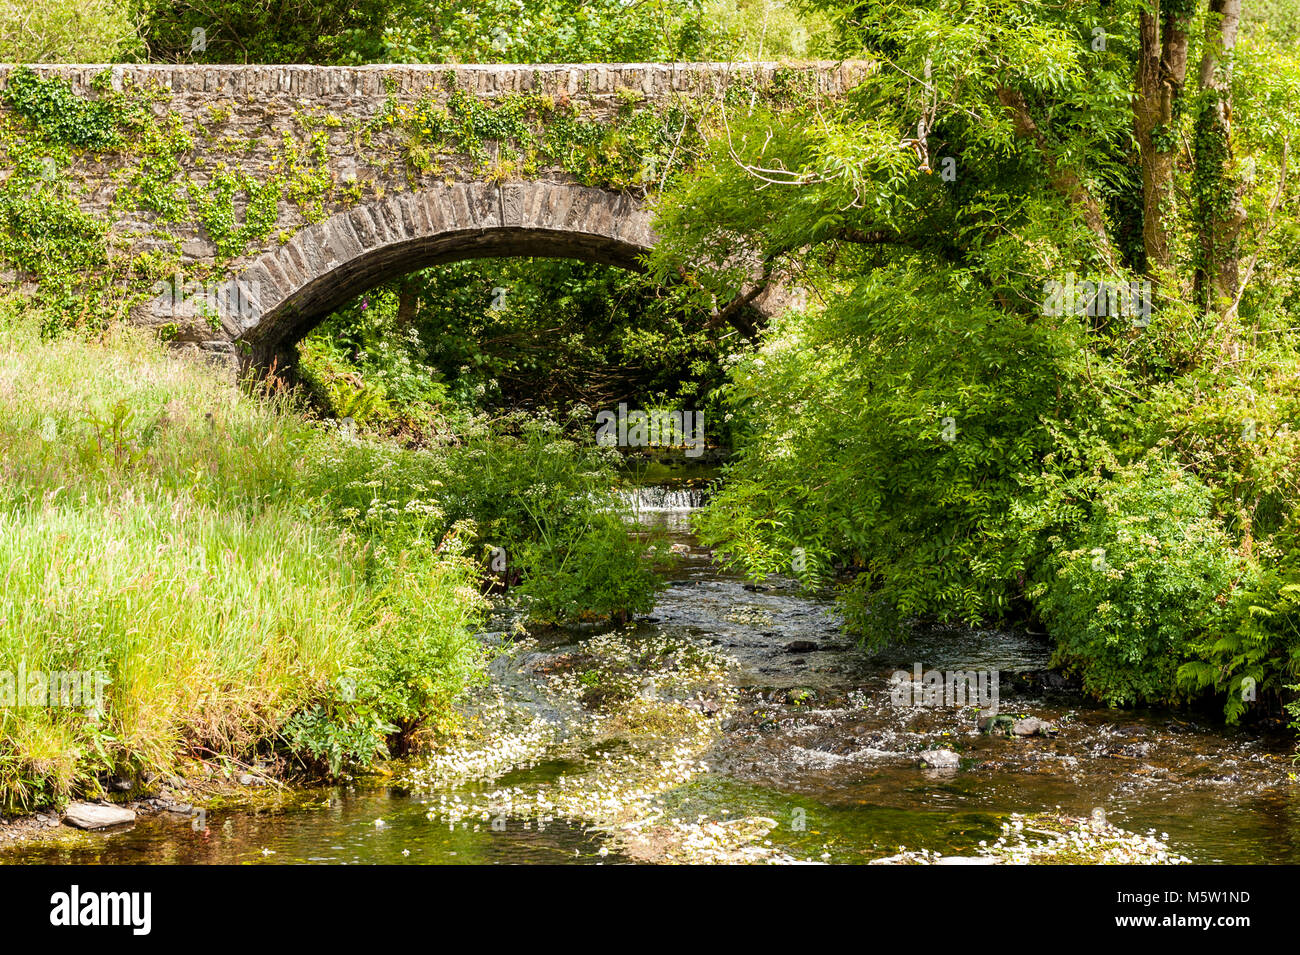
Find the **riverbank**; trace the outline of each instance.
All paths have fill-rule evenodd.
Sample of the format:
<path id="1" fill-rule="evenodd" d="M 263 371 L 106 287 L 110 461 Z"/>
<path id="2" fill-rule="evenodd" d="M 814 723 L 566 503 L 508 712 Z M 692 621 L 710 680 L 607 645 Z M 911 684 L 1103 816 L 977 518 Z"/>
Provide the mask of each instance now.
<path id="1" fill-rule="evenodd" d="M 480 670 L 481 657 L 472 636 L 484 604 L 474 589 L 479 573 L 456 536 L 437 524 L 438 504 L 403 476 L 432 477 L 423 456 L 365 442 L 295 412 L 284 395 L 243 393 L 205 369 L 166 354 L 158 343 L 122 328 L 93 343 L 74 336 L 43 340 L 35 317 L 7 298 L 0 303 L 0 562 L 6 577 L 0 596 L 0 811 L 12 814 L 118 791 L 115 784 L 173 775 L 186 757 L 292 762 L 302 773 L 369 761 L 382 752 L 392 730 L 414 720 L 434 729 L 453 714 L 452 703 Z M 382 492 L 382 507 L 348 509 L 355 497 L 373 505 Z"/>
<path id="2" fill-rule="evenodd" d="M 209 815 L 220 812 L 256 813 L 293 811 L 307 807 L 319 797 L 314 788 L 295 785 L 255 767 L 227 767 L 224 771 L 211 764 L 194 764 L 186 771 L 173 774 L 167 780 L 155 779 L 139 787 L 137 792 L 87 801 L 76 799 L 60 809 L 45 807 L 20 815 L 0 816 L 0 849 L 38 844 L 62 844 L 71 836 L 92 840 L 99 839 L 154 818 L 165 817 L 186 821 L 196 831 L 204 831 Z M 95 828 L 86 828 L 73 820 L 86 815 L 86 811 L 112 810 L 116 814 L 131 814 L 131 820 Z"/>
<path id="3" fill-rule="evenodd" d="M 684 527 L 689 510 L 662 504 L 673 499 L 652 489 L 642 519 L 685 553 L 652 611 L 632 625 L 601 633 L 549 630 L 526 636 L 505 612 L 478 638 L 493 655 L 489 682 L 466 698 L 459 732 L 430 753 L 389 764 L 390 775 L 304 791 L 302 803 L 274 809 L 212 810 L 206 837 L 170 813 L 143 819 L 131 832 L 65 835 L 53 843 L 0 852 L 0 861 L 388 862 L 1035 864 L 1300 861 L 1300 841 L 1291 824 L 1300 802 L 1284 735 L 1278 738 L 1191 720 L 1185 712 L 1112 710 L 1095 705 L 1043 669 L 1049 648 L 1031 634 L 951 628 L 917 631 L 905 648 L 867 656 L 844 638 L 832 604 L 776 578 L 761 588 L 720 570 Z M 973 707 L 898 707 L 890 698 L 891 675 L 917 661 L 938 669 L 996 669 L 1003 675 L 1002 713 L 1050 723 L 1052 733 L 1025 736 L 982 733 Z M 958 755 L 956 766 L 927 769 L 924 759 L 942 748 Z"/>

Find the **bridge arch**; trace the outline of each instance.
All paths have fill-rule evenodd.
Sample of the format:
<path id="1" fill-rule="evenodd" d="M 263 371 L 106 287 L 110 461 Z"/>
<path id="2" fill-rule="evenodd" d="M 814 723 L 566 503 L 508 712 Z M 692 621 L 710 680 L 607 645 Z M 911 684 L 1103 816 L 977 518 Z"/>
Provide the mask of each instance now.
<path id="1" fill-rule="evenodd" d="M 238 292 L 236 307 L 223 309 L 222 328 L 244 367 L 291 363 L 292 346 L 324 317 L 360 293 L 387 280 L 429 266 L 473 258 L 521 256 L 570 258 L 640 270 L 639 256 L 651 249 L 656 241 L 649 210 L 628 194 L 560 182 L 515 182 L 500 184 L 452 182 L 417 192 L 402 193 L 354 207 L 299 231 L 281 247 L 258 256 L 234 277 L 231 284 Z"/>

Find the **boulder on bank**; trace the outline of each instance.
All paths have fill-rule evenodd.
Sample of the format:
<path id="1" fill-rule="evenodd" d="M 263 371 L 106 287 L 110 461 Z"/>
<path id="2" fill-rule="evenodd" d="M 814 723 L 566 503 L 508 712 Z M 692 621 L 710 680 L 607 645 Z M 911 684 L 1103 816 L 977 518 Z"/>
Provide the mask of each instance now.
<path id="1" fill-rule="evenodd" d="M 78 802 L 69 805 L 64 815 L 63 823 L 84 830 L 93 830 L 134 823 L 136 815 L 134 811 L 115 806 Z"/>

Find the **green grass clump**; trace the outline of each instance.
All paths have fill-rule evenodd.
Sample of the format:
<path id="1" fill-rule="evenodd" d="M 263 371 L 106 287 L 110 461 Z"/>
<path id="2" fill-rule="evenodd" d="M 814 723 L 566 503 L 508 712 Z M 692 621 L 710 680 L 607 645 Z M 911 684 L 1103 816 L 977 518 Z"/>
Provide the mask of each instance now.
<path id="1" fill-rule="evenodd" d="M 75 706 L 0 706 L 0 804 L 21 810 L 100 790 L 109 777 L 168 772 L 182 756 L 251 758 L 280 754 L 329 771 L 368 762 L 417 728 L 438 727 L 452 719 L 454 699 L 481 668 L 472 634 L 482 603 L 474 588 L 477 570 L 463 555 L 457 535 L 426 510 L 359 522 L 340 514 L 328 482 L 329 465 L 341 452 L 387 460 L 401 451 L 373 449 L 298 416 L 281 400 L 249 397 L 203 368 L 167 357 L 154 341 L 121 330 L 98 342 L 41 339 L 39 317 L 8 300 L 0 306 L 0 671 L 91 671 L 105 674 L 102 713 Z"/>

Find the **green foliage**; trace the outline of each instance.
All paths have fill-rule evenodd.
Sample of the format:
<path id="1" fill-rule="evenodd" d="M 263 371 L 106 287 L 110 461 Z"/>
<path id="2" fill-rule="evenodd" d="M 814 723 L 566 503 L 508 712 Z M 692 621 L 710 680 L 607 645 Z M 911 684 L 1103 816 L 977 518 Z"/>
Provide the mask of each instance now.
<path id="1" fill-rule="evenodd" d="M 337 681 L 332 696 L 314 710 L 297 713 L 286 726 L 286 738 L 301 743 L 336 776 L 340 766 L 365 765 L 376 755 L 405 755 L 415 746 L 420 731 L 446 732 L 459 720 L 453 706 L 464 687 L 480 678 L 483 653 L 471 636 L 482 606 L 473 588 L 479 569 L 463 557 L 462 526 L 440 541 L 427 536 L 432 522 L 405 520 L 406 516 L 370 507 L 365 524 L 355 524 L 373 549 L 365 570 L 374 596 L 364 618 L 367 629 L 358 666 Z"/>
<path id="2" fill-rule="evenodd" d="M 405 336 L 396 326 L 397 297 L 391 289 L 378 289 L 368 293 L 327 320 L 298 345 L 298 374 L 317 406 L 337 418 L 351 417 L 356 421 L 400 430 L 425 429 L 434 423 L 447 397 L 447 391 L 436 369 L 421 362 L 424 357 L 417 329 L 407 329 Z"/>
<path id="3" fill-rule="evenodd" d="M 75 94 L 66 81 L 58 77 L 40 78 L 28 67 L 20 67 L 10 72 L 4 94 L 5 105 L 28 122 L 45 142 L 100 151 L 116 148 L 122 144 L 122 135 L 118 125 L 120 114 L 115 100 L 88 99 Z"/>
<path id="4" fill-rule="evenodd" d="M 91 79 L 92 96 L 77 96 L 61 78 L 41 79 L 24 66 L 10 73 L 4 99 L 7 112 L 0 116 L 0 149 L 13 172 L 0 186 L 0 258 L 7 267 L 39 281 L 37 295 L 48 322 L 47 333 L 69 327 L 102 327 L 125 314 L 147 294 L 154 278 L 133 274 L 133 264 L 116 253 L 109 234 L 114 212 L 95 216 L 83 210 L 69 169 L 104 150 L 120 155 L 152 122 L 149 92 L 111 90 L 107 70 Z M 154 196 L 153 208 L 167 209 L 160 196 Z"/>
<path id="5" fill-rule="evenodd" d="M 79 448 L 82 466 L 89 472 L 104 467 L 119 472 L 127 471 L 142 463 L 147 450 L 136 438 L 136 431 L 133 426 L 134 412 L 124 398 L 119 400 L 103 415 L 90 414 L 85 419 L 93 429 L 93 436 L 81 443 Z M 140 440 L 146 440 L 145 432 L 140 432 Z"/>
<path id="6" fill-rule="evenodd" d="M 274 178 L 264 181 L 247 174 L 236 174 L 226 170 L 219 170 L 212 178 L 206 191 L 192 190 L 191 195 L 199 219 L 211 240 L 215 243 L 218 257 L 224 259 L 242 254 L 248 244 L 259 242 L 270 234 L 277 220 L 280 183 Z M 235 196 L 240 190 L 246 194 L 247 202 L 243 212 L 243 222 L 237 222 L 235 212 Z"/>
<path id="7" fill-rule="evenodd" d="M 281 734 L 285 745 L 307 764 L 331 777 L 340 777 L 345 767 L 366 764 L 376 756 L 389 756 L 387 739 L 398 728 L 382 721 L 372 704 L 357 703 L 351 698 L 353 691 L 350 684 L 345 683 L 347 699 L 331 700 L 327 703 L 316 703 L 293 714 L 285 723 Z"/>
<path id="8" fill-rule="evenodd" d="M 92 272 L 107 265 L 107 223 L 83 211 L 73 199 L 33 185 L 9 181 L 0 191 L 0 256 L 23 271 L 36 274 Z"/>
<path id="9" fill-rule="evenodd" d="M 1020 322 L 995 309 L 976 285 L 959 273 L 901 267 L 874 271 L 824 313 L 789 317 L 771 330 L 763 348 L 733 369 L 728 396 L 742 439 L 728 478 L 699 521 L 701 537 L 733 563 L 754 574 L 788 572 L 799 561 L 808 584 L 828 583 L 837 567 L 859 574 L 847 595 L 851 621 L 870 642 L 894 636 L 868 628 L 880 603 L 904 617 L 921 615 L 970 622 L 1007 615 L 1027 558 L 1003 533 L 1009 509 L 1022 490 L 1021 475 L 1052 447 L 1053 437 L 1043 420 L 1046 415 L 1106 417 L 1104 398 L 1084 388 L 1076 353 L 1078 329 Z"/>
<path id="10" fill-rule="evenodd" d="M 757 350 L 731 359 L 725 398 L 739 451 L 699 530 L 727 560 L 753 574 L 795 571 L 811 586 L 839 582 L 849 622 L 868 642 L 889 638 L 909 616 L 972 621 L 1040 616 L 1093 693 L 1113 703 L 1176 700 L 1215 690 L 1238 719 L 1244 680 L 1275 694 L 1296 682 L 1295 501 L 1300 485 L 1300 391 L 1296 390 L 1300 216 L 1287 157 L 1300 135 L 1300 64 L 1284 44 L 1296 24 L 1285 3 L 1250 8 L 1231 74 L 1232 138 L 1205 122 L 1207 98 L 1181 90 L 1153 139 L 1174 165 L 1168 222 L 1174 275 L 1162 279 L 1149 323 L 1122 316 L 1043 313 L 1043 282 L 1078 275 L 1124 281 L 1143 272 L 1143 174 L 1132 146 L 1136 0 L 1051 5 L 982 0 L 956 7 L 947 0 L 812 0 L 798 12 L 763 0 L 617 2 L 560 0 L 318 5 L 291 18 L 264 0 L 141 4 L 152 57 L 213 62 L 493 62 L 673 60 L 824 52 L 872 60 L 870 79 L 846 101 L 829 103 L 785 76 L 764 92 L 735 83 L 717 105 L 677 100 L 649 108 L 625 91 L 613 120 L 596 122 L 571 103 L 523 94 L 487 103 L 463 91 L 409 105 L 392 102 L 357 135 L 365 145 L 396 138 L 410 178 L 440 174 L 443 153 L 465 153 L 494 182 L 556 166 L 583 184 L 656 192 L 661 243 L 648 265 L 661 290 L 628 276 L 560 264 L 500 263 L 447 266 L 377 289 L 340 310 L 302 348 L 303 375 L 326 410 L 427 443 L 445 440 L 444 423 L 489 408 L 709 400 L 726 343 L 703 319 L 753 278 L 753 263 L 804 286 L 813 303 L 768 328 Z M 149 477 L 173 495 L 250 519 L 291 500 L 361 550 L 331 567 L 364 580 L 371 603 L 340 615 L 350 649 L 294 687 L 292 709 L 263 708 L 296 744 L 333 771 L 449 718 L 445 705 L 473 668 L 462 646 L 468 602 L 449 597 L 437 616 L 420 616 L 419 581 L 440 575 L 444 594 L 474 579 L 464 555 L 502 546 L 514 570 L 506 578 L 541 621 L 615 617 L 645 606 L 653 586 L 644 551 L 621 533 L 602 455 L 517 420 L 444 453 L 392 450 L 341 435 L 302 437 L 322 461 L 284 454 L 249 464 L 251 438 L 219 441 L 190 428 L 191 450 L 171 445 L 151 414 L 109 403 L 55 424 L 79 429 L 81 456 L 31 443 L 8 492 L 29 507 L 70 471 L 112 489 Z M 364 186 L 335 191 L 327 170 L 328 118 L 302 114 L 302 135 L 275 144 L 269 180 L 218 165 L 211 190 L 196 195 L 177 158 L 195 143 L 182 122 L 155 122 L 133 91 L 76 97 L 65 84 L 16 69 L 5 94 L 4 147 L 13 171 L 0 192 L 0 252 L 8 266 L 40 278 L 48 316 L 85 324 L 86 295 L 129 284 L 110 268 L 105 223 L 81 213 L 68 189 L 41 180 L 45 158 L 64 168 L 114 149 L 128 162 L 118 206 L 202 223 L 225 259 L 268 239 L 282 198 L 314 221 Z M 1207 265 L 1201 234 L 1239 199 L 1246 213 L 1241 301 L 1217 315 L 1179 278 Z M 54 723 L 21 739 L 26 767 L 48 764 L 64 789 L 80 761 L 131 749 L 122 720 L 103 730 Z M 1204 51 L 1201 5 L 1181 0 L 1163 9 L 1188 20 L 1191 63 Z M 364 674 L 347 699 L 330 688 L 348 667 Z M 131 265 L 136 282 L 164 267 L 162 260 Z M 1182 144 L 1194 144 L 1202 165 L 1184 162 Z M 206 29 L 207 49 L 192 49 L 194 28 Z"/>
<path id="11" fill-rule="evenodd" d="M 440 0 L 411 9 L 410 15 L 395 17 L 384 33 L 383 41 L 388 59 L 401 62 L 528 63 L 681 61 L 700 59 L 705 50 L 723 39 L 706 18 L 702 6 L 690 0 L 651 0 L 633 5 L 610 0 Z"/>
<path id="12" fill-rule="evenodd" d="M 1224 621 L 1201 636 L 1194 648 L 1196 658 L 1183 665 L 1178 674 L 1180 682 L 1193 690 L 1211 689 L 1224 694 L 1224 711 L 1228 722 L 1234 722 L 1255 703 L 1286 696 L 1300 676 L 1300 551 L 1292 533 L 1285 535 L 1289 545 L 1278 565 L 1253 574 L 1238 591 Z"/>
<path id="13" fill-rule="evenodd" d="M 1251 548 L 1280 532 L 1300 492 L 1300 358 L 1291 342 L 1281 347 L 1269 343 L 1232 368 L 1231 374 L 1202 369 L 1151 388 L 1145 422 L 1151 430 L 1147 442 L 1165 441 L 1205 481 L 1214 499 L 1215 509 L 1229 528 Z M 1277 557 L 1264 543 L 1264 557 Z"/>
<path id="14" fill-rule="evenodd" d="M 648 612 L 653 606 L 659 581 L 647 567 L 645 549 L 630 538 L 627 524 L 615 514 L 595 514 L 584 522 L 570 521 L 558 525 L 531 514 L 543 539 L 523 543 L 518 560 L 527 573 L 518 590 L 533 621 L 549 624 L 610 620 L 625 623 L 634 614 Z"/>
<path id="15" fill-rule="evenodd" d="M 363 294 L 323 322 L 299 347 L 301 367 L 322 405 L 338 417 L 351 416 L 402 428 L 431 426 L 439 414 L 451 418 L 518 407 L 544 408 L 560 413 L 579 402 L 594 410 L 632 401 L 701 407 L 721 377 L 718 363 L 724 344 L 722 334 L 706 327 L 706 316 L 693 308 L 686 287 L 656 288 L 634 272 L 564 260 L 503 259 L 463 262 L 429 269 Z M 347 403 L 352 395 L 375 395 L 376 401 L 359 415 Z"/>
<path id="16" fill-rule="evenodd" d="M 1280 45 L 1294 45 L 1300 41 L 1300 7 L 1291 0 L 1254 0 L 1243 5 L 1242 16 L 1244 30 L 1264 36 Z"/>
<path id="17" fill-rule="evenodd" d="M 517 415 L 499 422 L 495 430 L 470 436 L 463 446 L 449 451 L 449 468 L 460 477 L 446 504 L 449 517 L 475 520 L 479 545 L 486 553 L 504 554 L 506 579 L 523 578 L 518 592 L 531 619 L 542 624 L 558 624 L 589 620 L 622 619 L 651 608 L 659 580 L 649 564 L 649 543 L 631 538 L 621 515 L 627 510 L 613 489 L 618 452 L 578 444 L 562 437 L 558 425 L 542 416 Z"/>
<path id="18" fill-rule="evenodd" d="M 0 187 L 0 261 L 23 277 L 40 280 L 39 293 L 44 304 L 47 334 L 69 326 L 103 326 L 107 317 L 88 303 L 110 296 L 118 275 L 110 266 L 108 221 L 84 212 L 76 201 L 36 171 L 30 163 L 23 163 Z"/>
<path id="19" fill-rule="evenodd" d="M 142 23 L 141 33 L 151 61 L 218 63 L 304 63 L 335 64 L 359 57 L 366 62 L 383 61 L 382 29 L 390 16 L 408 10 L 413 4 L 366 0 L 322 0 L 288 10 L 274 0 L 217 0 L 199 3 L 188 0 L 135 0 L 134 6 Z"/>
<path id="20" fill-rule="evenodd" d="M 327 0 L 288 16 L 270 0 L 222 0 L 212 3 L 141 1 L 137 5 L 150 58 L 169 62 L 246 63 L 517 63 L 715 61 L 824 55 L 823 21 L 775 0 L 646 0 L 633 4 L 610 0 L 445 0 L 345 3 Z M 204 29 L 202 46 L 193 42 L 195 29 Z"/>
<path id="21" fill-rule="evenodd" d="M 1095 496 L 1085 505 L 1091 516 L 1076 534 L 1047 538 L 1053 551 L 1038 572 L 1039 581 L 1029 588 L 1028 595 L 1058 641 L 1055 662 L 1079 671 L 1088 690 L 1111 705 L 1176 701 L 1181 695 L 1177 680 L 1179 665 L 1197 652 L 1202 634 L 1215 632 L 1227 616 L 1224 609 L 1241 568 L 1228 536 L 1213 518 L 1208 490 L 1171 463 L 1152 458 L 1127 467 L 1095 486 Z"/>
<path id="22" fill-rule="evenodd" d="M 134 132 L 133 148 L 140 156 L 139 164 L 127 175 L 128 183 L 121 200 L 135 208 L 157 213 L 163 222 L 181 222 L 189 218 L 190 208 L 187 192 L 184 187 L 180 157 L 194 148 L 195 143 L 180 116 L 170 112 L 162 122 L 141 124 Z"/>
<path id="23" fill-rule="evenodd" d="M 271 179 L 257 186 L 246 178 L 249 206 L 246 215 L 246 228 L 251 227 L 255 230 L 249 234 L 252 239 L 264 238 L 276 222 L 276 199 L 281 191 L 288 200 L 296 205 L 309 223 L 325 219 L 325 201 L 333 192 L 333 180 L 328 167 L 328 133 L 318 130 L 310 133 L 305 142 L 297 141 L 287 133 L 283 134 L 280 154 L 277 158 Z M 278 188 L 282 179 L 283 189 Z"/>
<path id="24" fill-rule="evenodd" d="M 115 0 L 50 0 L 37 4 L 24 3 L 19 0 L 8 0 L 0 5 L 0 63 L 109 63 L 138 52 L 139 41 L 128 6 Z"/>
<path id="25" fill-rule="evenodd" d="M 182 159 L 211 135 L 201 120 L 158 105 L 170 95 L 168 90 L 149 83 L 113 88 L 108 70 L 94 76 L 89 95 L 76 94 L 62 77 L 41 78 L 24 66 L 12 71 L 2 98 L 8 111 L 0 115 L 0 151 L 14 171 L 0 186 L 0 254 L 8 264 L 41 279 L 38 295 L 52 326 L 105 325 L 145 301 L 161 276 L 146 258 L 166 254 L 155 250 L 131 260 L 121 253 L 127 243 L 107 241 L 110 223 L 133 212 L 144 212 L 164 224 L 198 222 L 216 246 L 218 263 L 265 243 L 278 226 L 281 200 L 294 204 L 308 221 L 320 221 L 336 191 L 328 167 L 328 133 L 313 127 L 316 120 L 304 113 L 300 137 L 287 132 L 266 143 L 271 167 L 255 171 L 198 156 L 182 164 Z M 88 162 L 99 163 L 103 152 L 112 152 L 114 192 L 105 215 L 93 216 L 81 210 L 76 169 Z M 206 118 L 217 124 L 229 120 L 229 112 L 214 106 Z M 180 242 L 174 239 L 175 254 L 168 265 L 175 276 Z M 240 142 L 240 153 L 260 142 L 255 138 Z"/>

